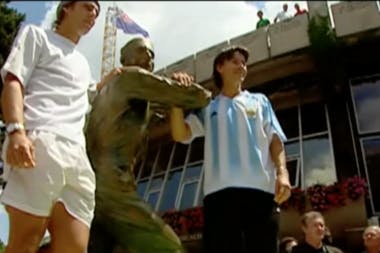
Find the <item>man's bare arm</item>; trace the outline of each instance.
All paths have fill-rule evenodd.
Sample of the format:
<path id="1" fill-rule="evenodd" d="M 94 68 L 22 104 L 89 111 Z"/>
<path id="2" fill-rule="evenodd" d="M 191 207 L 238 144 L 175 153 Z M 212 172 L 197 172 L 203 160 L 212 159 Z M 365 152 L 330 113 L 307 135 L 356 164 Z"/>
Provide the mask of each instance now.
<path id="1" fill-rule="evenodd" d="M 276 170 L 277 175 L 283 173 L 287 173 L 286 164 L 286 158 L 284 146 L 282 142 L 276 134 L 275 134 L 272 139 L 272 141 L 270 145 L 270 151 L 272 159 L 275 165 L 277 172 Z"/>
<path id="2" fill-rule="evenodd" d="M 23 123 L 23 91 L 22 86 L 17 77 L 10 73 L 8 73 L 5 78 L 1 100 L 2 104 L 2 108 L 4 117 L 6 123 Z"/>
<path id="3" fill-rule="evenodd" d="M 280 204 L 287 200 L 290 196 L 291 192 L 290 191 L 291 188 L 289 180 L 289 176 L 288 171 L 286 167 L 286 158 L 284 146 L 282 142 L 278 136 L 274 133 L 270 146 L 270 150 L 271 156 L 276 168 L 276 172 L 277 176 L 275 190 L 275 201 Z"/>
<path id="4" fill-rule="evenodd" d="M 99 83 L 97 83 L 96 88 L 97 91 L 99 91 L 108 83 L 109 83 L 112 78 L 116 76 L 121 74 L 122 73 L 122 69 L 120 68 L 114 68 L 113 70 L 108 73 L 108 74 L 103 77 Z"/>
<path id="5" fill-rule="evenodd" d="M 5 78 L 1 100 L 2 104 L 2 108 L 4 117 L 6 123 L 24 123 L 23 98 L 23 89 L 21 84 L 17 77 L 10 73 L 8 73 Z M 23 167 L 27 168 L 35 166 L 35 161 L 34 148 L 31 142 L 26 135 L 25 130 L 18 130 L 9 135 L 9 141 L 6 154 L 6 162 L 14 167 Z"/>
<path id="6" fill-rule="evenodd" d="M 178 142 L 184 141 L 190 138 L 191 134 L 191 132 L 190 128 L 186 122 L 185 122 L 183 109 L 175 107 L 172 107 L 170 114 L 170 119 L 171 131 L 173 139 Z"/>

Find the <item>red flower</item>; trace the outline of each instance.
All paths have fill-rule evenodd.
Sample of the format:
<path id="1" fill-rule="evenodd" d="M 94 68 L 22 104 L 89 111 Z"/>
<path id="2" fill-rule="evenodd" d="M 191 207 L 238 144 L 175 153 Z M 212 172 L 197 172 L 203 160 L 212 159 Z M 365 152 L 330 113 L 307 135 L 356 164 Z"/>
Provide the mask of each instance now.
<path id="1" fill-rule="evenodd" d="M 291 191 L 291 195 L 289 199 L 281 205 L 281 208 L 286 210 L 287 209 L 290 207 L 292 207 L 296 208 L 299 212 L 303 212 L 305 210 L 306 204 L 306 200 L 305 191 L 299 188 L 293 188 Z"/>

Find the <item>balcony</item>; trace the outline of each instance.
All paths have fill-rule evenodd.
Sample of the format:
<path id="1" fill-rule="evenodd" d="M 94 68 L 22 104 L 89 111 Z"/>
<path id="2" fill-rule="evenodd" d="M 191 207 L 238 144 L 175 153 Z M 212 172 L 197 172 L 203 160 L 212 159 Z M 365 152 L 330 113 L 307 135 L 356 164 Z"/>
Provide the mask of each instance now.
<path id="1" fill-rule="evenodd" d="M 357 1 L 353 1 L 351 2 L 344 2 L 337 4 L 331 6 L 335 27 L 336 33 L 338 37 L 341 37 L 358 33 L 378 28 L 380 27 L 380 14 L 378 6 L 376 1 L 365 1 L 361 2 Z"/>
<path id="2" fill-rule="evenodd" d="M 313 2 L 308 2 L 309 14 L 305 14 L 295 17 L 290 20 L 270 25 L 267 27 L 258 29 L 220 43 L 211 47 L 195 53 L 195 54 L 170 65 L 156 72 L 156 73 L 169 75 L 175 71 L 185 71 L 191 74 L 195 77 L 196 82 L 205 84 L 211 81 L 212 77 L 212 64 L 215 56 L 221 49 L 229 45 L 241 45 L 246 47 L 250 53 L 250 58 L 248 62 L 249 71 L 257 72 L 255 67 L 261 71 L 270 72 L 279 66 L 271 63 L 278 61 L 283 62 L 279 65 L 285 66 L 283 61 L 291 63 L 293 58 L 298 62 L 299 55 L 292 57 L 294 53 L 306 48 L 310 45 L 308 34 L 309 17 L 315 15 L 328 15 L 328 10 L 327 1 L 321 1 Z M 375 31 L 376 36 L 380 36 L 380 15 L 378 3 L 373 1 L 366 1 L 364 2 L 354 1 L 342 2 L 330 6 L 332 15 L 330 18 L 334 23 L 337 36 L 343 38 L 352 35 L 360 34 L 364 32 Z M 312 66 L 307 62 L 311 59 L 300 59 L 304 62 L 301 64 L 308 67 L 303 71 L 309 71 Z M 268 81 L 266 77 L 259 82 Z M 285 74 L 290 71 L 282 71 L 281 73 Z M 280 78 L 283 76 L 276 76 L 275 78 Z"/>

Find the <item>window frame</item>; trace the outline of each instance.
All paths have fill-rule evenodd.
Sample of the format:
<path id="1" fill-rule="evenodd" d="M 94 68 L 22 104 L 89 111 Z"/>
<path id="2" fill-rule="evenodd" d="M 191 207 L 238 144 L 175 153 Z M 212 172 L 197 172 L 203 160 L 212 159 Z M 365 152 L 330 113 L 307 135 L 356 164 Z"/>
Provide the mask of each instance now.
<path id="1" fill-rule="evenodd" d="M 359 117 L 356 104 L 355 102 L 353 86 L 354 86 L 353 83 L 357 80 L 364 80 L 372 78 L 378 78 L 379 83 L 380 81 L 380 74 L 375 74 L 373 75 L 368 75 L 352 78 L 349 81 L 349 83 L 351 102 L 353 106 L 355 121 L 357 127 L 357 131 L 359 135 L 362 135 L 375 134 L 379 132 L 380 132 L 380 125 L 378 130 L 376 130 L 362 131 L 360 128 Z"/>
<path id="2" fill-rule="evenodd" d="M 368 167 L 367 163 L 365 150 L 364 146 L 364 142 L 367 140 L 380 139 L 380 129 L 376 130 L 364 131 L 360 130 L 359 117 L 355 100 L 353 87 L 355 82 L 361 81 L 364 82 L 368 79 L 373 78 L 377 79 L 380 83 L 380 72 L 375 74 L 358 76 L 349 79 L 349 86 L 351 103 L 352 107 L 353 117 L 348 113 L 349 117 L 352 134 L 352 139 L 356 133 L 360 148 L 361 157 L 363 164 L 364 172 L 364 176 L 368 185 L 369 202 L 369 206 L 371 210 L 372 214 L 380 216 L 380 210 L 375 209 L 373 196 L 371 184 L 371 179 L 369 176 Z M 357 149 L 354 144 L 354 149 L 356 156 L 357 168 L 359 168 L 359 157 Z M 353 123 L 357 124 L 356 125 L 356 131 L 354 131 Z M 348 103 L 346 104 L 348 112 L 350 111 Z M 362 176 L 360 170 L 358 172 L 358 176 Z M 378 5 L 379 7 L 379 1 L 377 1 Z M 357 142 L 353 140 L 355 144 Z"/>

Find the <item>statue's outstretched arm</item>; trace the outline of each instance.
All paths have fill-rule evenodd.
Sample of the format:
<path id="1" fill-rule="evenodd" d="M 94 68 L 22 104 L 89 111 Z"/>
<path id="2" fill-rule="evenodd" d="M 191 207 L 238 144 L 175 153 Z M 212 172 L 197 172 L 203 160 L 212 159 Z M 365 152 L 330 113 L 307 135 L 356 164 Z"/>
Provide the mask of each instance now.
<path id="1" fill-rule="evenodd" d="M 187 109 L 201 108 L 207 105 L 211 98 L 211 92 L 207 90 L 200 85 L 195 83 L 189 86 L 183 86 L 177 81 L 164 77 L 156 75 L 139 67 L 125 67 L 123 73 L 113 79 L 114 85 L 118 92 L 123 93 L 130 98 L 133 98 L 145 100 L 152 102 L 156 102 L 171 106 L 181 107 Z"/>

